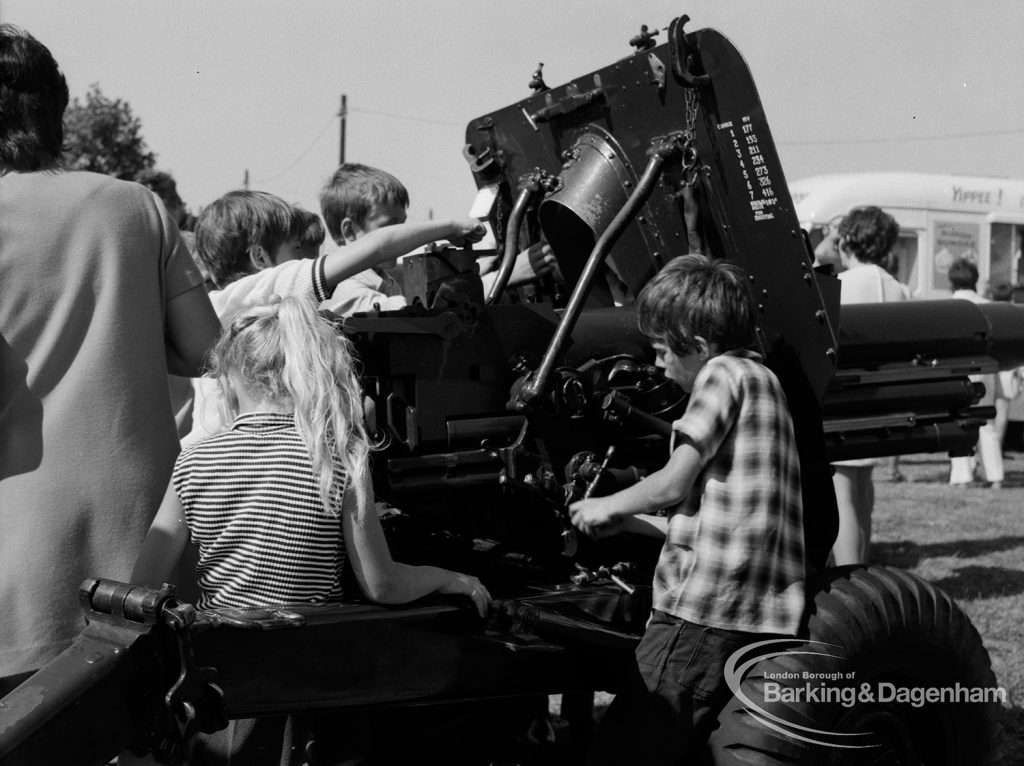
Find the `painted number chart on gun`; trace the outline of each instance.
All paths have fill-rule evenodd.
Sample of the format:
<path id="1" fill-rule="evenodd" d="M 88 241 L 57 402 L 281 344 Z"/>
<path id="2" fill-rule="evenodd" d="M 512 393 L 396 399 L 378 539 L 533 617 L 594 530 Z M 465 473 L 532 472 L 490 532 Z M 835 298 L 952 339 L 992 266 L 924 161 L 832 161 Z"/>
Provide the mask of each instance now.
<path id="1" fill-rule="evenodd" d="M 736 157 L 749 198 L 750 207 L 755 221 L 773 220 L 774 216 L 772 209 L 778 202 L 769 168 L 762 151 L 760 139 L 750 116 L 743 116 L 738 125 L 733 121 L 727 121 L 717 125 L 720 131 L 726 132 Z"/>

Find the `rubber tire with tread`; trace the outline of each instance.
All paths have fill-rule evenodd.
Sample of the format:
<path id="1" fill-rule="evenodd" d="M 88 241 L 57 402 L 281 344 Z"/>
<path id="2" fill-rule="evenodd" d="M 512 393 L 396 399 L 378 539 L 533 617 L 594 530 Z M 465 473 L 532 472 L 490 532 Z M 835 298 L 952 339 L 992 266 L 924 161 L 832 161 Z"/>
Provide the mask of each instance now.
<path id="1" fill-rule="evenodd" d="M 742 677 L 741 690 L 766 711 L 793 724 L 836 734 L 862 734 L 845 740 L 871 744 L 870 748 L 852 749 L 804 742 L 771 729 L 756 718 L 735 695 L 719 716 L 719 728 L 711 735 L 709 751 L 714 763 L 720 766 L 764 766 L 884 764 L 894 766 L 982 766 L 994 760 L 998 737 L 997 702 L 926 703 L 916 707 L 906 702 L 779 702 L 763 703 L 765 679 L 796 678 L 780 682 L 799 689 L 842 674 L 851 681 L 824 682 L 828 685 L 847 683 L 872 690 L 886 682 L 897 688 L 995 688 L 996 682 L 987 652 L 975 627 L 946 593 L 904 570 L 882 566 L 855 566 L 830 569 L 808 582 L 809 615 L 807 641 L 793 648 L 810 654 L 783 653 L 758 660 Z"/>

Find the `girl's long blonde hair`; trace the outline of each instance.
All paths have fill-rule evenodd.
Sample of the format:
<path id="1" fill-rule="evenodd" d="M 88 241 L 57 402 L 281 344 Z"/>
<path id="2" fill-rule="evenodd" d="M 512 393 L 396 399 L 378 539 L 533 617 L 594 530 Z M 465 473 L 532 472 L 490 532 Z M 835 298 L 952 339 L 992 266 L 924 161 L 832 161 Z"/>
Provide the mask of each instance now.
<path id="1" fill-rule="evenodd" d="M 360 519 L 371 501 L 366 490 L 370 444 L 363 422 L 362 393 L 349 340 L 315 310 L 313 303 L 295 298 L 273 299 L 267 304 L 250 307 L 237 314 L 217 343 L 211 355 L 211 373 L 218 381 L 229 421 L 239 414 L 239 403 L 233 386 L 243 385 L 250 396 L 292 406 L 296 427 L 311 456 L 313 473 L 318 480 L 323 509 L 332 515 L 339 515 L 346 490 L 354 490 Z"/>

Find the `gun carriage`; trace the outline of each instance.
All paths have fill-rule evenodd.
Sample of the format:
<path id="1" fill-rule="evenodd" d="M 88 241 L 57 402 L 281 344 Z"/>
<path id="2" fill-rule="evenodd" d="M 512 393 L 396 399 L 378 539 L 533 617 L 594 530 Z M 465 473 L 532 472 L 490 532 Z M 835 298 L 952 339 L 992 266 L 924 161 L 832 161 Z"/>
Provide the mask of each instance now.
<path id="1" fill-rule="evenodd" d="M 877 566 L 825 569 L 837 522 L 829 465 L 832 460 L 930 451 L 965 453 L 990 413 L 969 376 L 1024 364 L 1024 319 L 1018 306 L 945 301 L 839 307 L 837 278 L 814 268 L 750 73 L 737 50 L 715 30 L 685 31 L 686 16 L 672 22 L 662 45 L 645 29 L 631 56 L 553 89 L 536 76 L 532 96 L 469 122 L 464 152 L 499 247 L 499 279 L 485 297 L 471 252 L 445 250 L 412 257 L 404 264 L 408 309 L 359 315 L 338 324 L 354 338 L 362 361 L 368 423 L 388 445 L 374 457 L 374 491 L 391 506 L 383 518 L 396 558 L 475 572 L 498 598 L 484 625 L 464 605 L 438 598 L 395 609 L 361 603 L 269 606 L 261 610 L 194 610 L 168 587 L 157 591 L 104 581 L 87 581 L 80 593 L 88 627 L 71 648 L 0 702 L 0 763 L 103 763 L 126 746 L 146 747 L 173 763 L 191 732 L 218 728 L 226 718 L 342 710 L 378 711 L 394 730 L 405 725 L 402 711 L 438 706 L 435 721 L 464 721 L 487 733 L 518 720 L 519 701 L 554 693 L 614 691 L 649 611 L 649 579 L 658 548 L 638 539 L 589 540 L 576 537 L 565 515 L 571 499 L 634 482 L 666 460 L 669 424 L 685 410 L 685 396 L 661 376 L 635 326 L 632 302 L 658 268 L 698 243 L 746 268 L 758 306 L 760 348 L 785 387 L 799 444 L 813 604 L 797 655 L 768 657 L 747 667 L 740 689 L 753 696 L 773 669 L 841 670 L 862 681 L 994 687 L 988 657 L 974 628 L 947 595 L 903 571 Z M 724 710 L 708 748 L 717 763 L 982 763 L 992 757 L 995 735 L 993 705 L 937 704 L 908 713 L 893 705 L 785 704 L 752 710 L 739 695 Z M 565 284 L 545 283 L 525 297 L 506 289 L 515 253 L 543 236 L 552 246 Z M 490 760 L 483 744 L 459 751 L 453 729 L 443 729 L 440 762 Z"/>

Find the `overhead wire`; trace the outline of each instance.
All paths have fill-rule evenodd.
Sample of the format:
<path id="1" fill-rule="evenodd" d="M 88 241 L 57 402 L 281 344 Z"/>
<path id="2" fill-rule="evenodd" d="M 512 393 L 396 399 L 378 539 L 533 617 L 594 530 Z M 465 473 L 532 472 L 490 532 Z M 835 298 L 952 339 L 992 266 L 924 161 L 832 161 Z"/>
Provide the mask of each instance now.
<path id="1" fill-rule="evenodd" d="M 255 184 L 261 185 L 269 183 L 283 176 L 295 167 L 319 142 L 331 126 L 338 115 L 336 113 L 331 116 L 323 127 L 309 145 L 285 168 L 271 177 L 254 181 Z"/>
<path id="2" fill-rule="evenodd" d="M 272 182 L 285 175 L 290 171 L 315 148 L 339 115 L 334 112 L 307 147 L 289 164 L 285 168 L 271 176 L 253 181 L 253 183 L 260 185 Z M 395 113 L 348 107 L 347 112 L 352 113 L 357 113 L 446 126 L 463 127 L 463 124 L 452 121 L 439 120 Z"/>
<path id="3" fill-rule="evenodd" d="M 777 141 L 777 145 L 804 146 L 819 145 L 823 146 L 832 145 L 851 145 L 893 143 L 910 143 L 922 141 L 929 141 L 944 140 L 1024 134 L 1024 127 L 1012 129 L 942 134 L 915 137 L 907 136 L 887 138 L 883 137 L 856 139 L 833 139 L 809 140 Z"/>
<path id="4" fill-rule="evenodd" d="M 447 126 L 464 127 L 465 123 L 444 120 L 434 119 L 396 113 L 371 110 L 349 107 L 347 111 L 371 115 L 418 122 Z"/>
<path id="5" fill-rule="evenodd" d="M 781 140 L 775 143 L 780 146 L 817 146 L 862 145 L 893 143 L 910 143 L 928 141 L 937 141 L 1024 134 L 1024 127 L 1011 129 L 941 134 L 925 136 L 910 136 L 837 139 Z M 286 167 L 272 176 L 253 182 L 260 185 L 272 182 L 285 175 L 310 153 L 323 137 L 339 115 L 334 112 L 307 147 Z M 462 123 L 390 112 L 349 107 L 347 112 L 446 126 L 463 127 Z"/>

